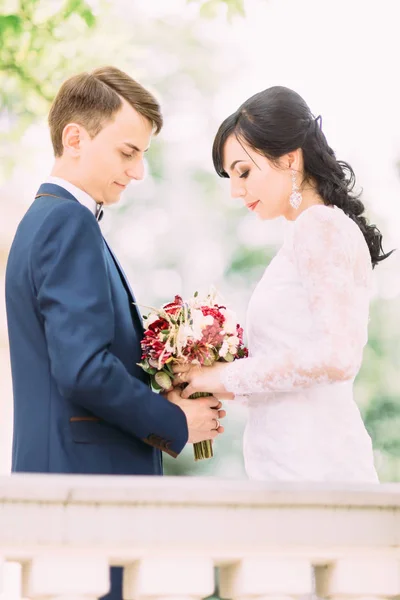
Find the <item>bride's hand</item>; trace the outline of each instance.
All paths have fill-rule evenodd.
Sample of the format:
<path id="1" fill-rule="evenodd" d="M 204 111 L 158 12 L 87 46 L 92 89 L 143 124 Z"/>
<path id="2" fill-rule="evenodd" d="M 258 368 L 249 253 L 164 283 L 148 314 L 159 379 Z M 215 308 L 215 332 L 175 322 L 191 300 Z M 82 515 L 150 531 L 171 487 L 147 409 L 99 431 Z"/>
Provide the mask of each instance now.
<path id="1" fill-rule="evenodd" d="M 233 394 L 229 393 L 221 382 L 221 375 L 223 371 L 228 365 L 228 363 L 215 362 L 212 366 L 205 366 L 181 364 L 177 364 L 173 366 L 173 370 L 176 375 L 173 381 L 174 386 L 184 383 L 189 383 L 182 392 L 182 398 L 188 398 L 193 394 L 197 392 L 207 392 L 225 399 L 233 399 Z"/>

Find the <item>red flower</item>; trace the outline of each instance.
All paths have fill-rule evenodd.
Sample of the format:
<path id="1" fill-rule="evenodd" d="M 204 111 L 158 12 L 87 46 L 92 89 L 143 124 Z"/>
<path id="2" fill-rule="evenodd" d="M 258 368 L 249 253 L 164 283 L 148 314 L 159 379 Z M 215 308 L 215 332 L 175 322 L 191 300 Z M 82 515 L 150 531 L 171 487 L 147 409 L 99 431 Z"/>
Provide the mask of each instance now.
<path id="1" fill-rule="evenodd" d="M 151 331 L 158 334 L 160 331 L 169 329 L 169 324 L 167 320 L 162 318 L 159 318 L 148 326 L 148 330 L 146 331 Z"/>
<path id="2" fill-rule="evenodd" d="M 236 329 L 237 331 L 237 336 L 239 339 L 241 344 L 243 344 L 243 336 L 244 332 L 242 327 L 238 324 L 237 325 Z"/>
<path id="3" fill-rule="evenodd" d="M 221 330 L 225 322 L 225 318 L 223 314 L 219 311 L 219 307 L 214 307 L 202 306 L 201 309 L 202 313 L 206 316 L 211 315 L 218 324 L 220 328 Z"/>
<path id="4" fill-rule="evenodd" d="M 176 295 L 174 301 L 165 305 L 164 304 L 163 310 L 169 314 L 176 315 L 181 309 L 184 303 L 183 304 L 183 299 L 178 295 Z"/>
<path id="5" fill-rule="evenodd" d="M 158 361 L 163 354 L 162 365 L 171 357 L 171 353 L 165 352 L 164 354 L 165 343 L 159 340 L 158 335 L 150 331 L 145 331 L 144 338 L 141 342 L 142 354 L 142 360 L 147 359 L 152 359 Z"/>
<path id="6" fill-rule="evenodd" d="M 215 358 L 214 354 L 210 348 L 205 344 L 201 341 L 195 341 L 190 340 L 187 345 L 183 350 L 183 354 L 189 363 L 194 361 L 198 361 L 202 365 L 208 362 L 214 362 Z"/>

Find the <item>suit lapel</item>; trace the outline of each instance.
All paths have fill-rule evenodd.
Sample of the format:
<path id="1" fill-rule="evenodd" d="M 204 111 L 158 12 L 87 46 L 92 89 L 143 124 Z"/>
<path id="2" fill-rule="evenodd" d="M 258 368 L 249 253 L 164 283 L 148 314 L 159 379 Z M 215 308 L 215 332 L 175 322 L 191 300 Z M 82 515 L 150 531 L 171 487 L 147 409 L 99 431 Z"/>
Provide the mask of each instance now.
<path id="1" fill-rule="evenodd" d="M 110 254 L 118 271 L 121 278 L 123 284 L 131 300 L 132 306 L 132 311 L 136 318 L 139 324 L 142 331 L 143 331 L 143 321 L 140 313 L 138 308 L 136 304 L 136 300 L 130 285 L 126 276 L 117 258 L 104 238 L 103 237 L 106 248 Z"/>

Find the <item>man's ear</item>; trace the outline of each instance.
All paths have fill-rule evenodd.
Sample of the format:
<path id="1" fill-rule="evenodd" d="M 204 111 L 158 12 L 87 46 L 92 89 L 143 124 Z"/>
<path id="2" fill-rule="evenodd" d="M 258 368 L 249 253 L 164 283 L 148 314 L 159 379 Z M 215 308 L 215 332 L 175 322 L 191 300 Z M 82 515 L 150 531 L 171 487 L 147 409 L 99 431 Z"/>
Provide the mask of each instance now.
<path id="1" fill-rule="evenodd" d="M 82 140 L 85 134 L 83 128 L 79 125 L 75 123 L 68 123 L 63 130 L 62 136 L 62 140 L 64 152 L 71 156 L 76 157 L 80 155 Z"/>

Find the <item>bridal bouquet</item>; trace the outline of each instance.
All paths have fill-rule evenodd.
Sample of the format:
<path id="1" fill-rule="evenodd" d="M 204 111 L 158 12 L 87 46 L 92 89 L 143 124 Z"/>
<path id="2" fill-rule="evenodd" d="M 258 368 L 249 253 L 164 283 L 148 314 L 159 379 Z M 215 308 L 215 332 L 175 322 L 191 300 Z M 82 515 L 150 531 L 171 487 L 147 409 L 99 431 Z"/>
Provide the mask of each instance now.
<path id="1" fill-rule="evenodd" d="M 138 364 L 150 375 L 152 388 L 156 391 L 170 390 L 174 374 L 172 370 L 173 363 L 180 363 L 210 366 L 216 361 L 230 362 L 248 355 L 247 349 L 243 343 L 243 330 L 238 323 L 234 313 L 217 302 L 216 293 L 212 292 L 203 300 L 199 300 L 197 292 L 187 302 L 177 295 L 173 301 L 158 309 L 153 309 L 145 318 L 145 333 L 142 342 L 142 362 Z M 194 444 L 195 461 L 213 457 L 212 440 Z M 193 394 L 190 399 L 211 395 L 205 392 Z"/>

